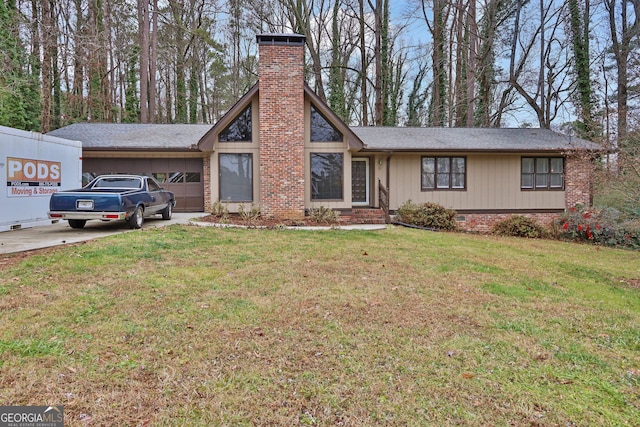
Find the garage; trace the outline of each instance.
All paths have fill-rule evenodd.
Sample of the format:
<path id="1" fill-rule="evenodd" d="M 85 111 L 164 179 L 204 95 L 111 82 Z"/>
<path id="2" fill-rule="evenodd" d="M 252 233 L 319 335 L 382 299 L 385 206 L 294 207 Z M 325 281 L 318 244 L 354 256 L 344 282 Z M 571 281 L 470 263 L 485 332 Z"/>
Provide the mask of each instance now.
<path id="1" fill-rule="evenodd" d="M 204 210 L 204 192 L 205 176 L 203 168 L 204 155 L 199 148 L 199 142 L 211 131 L 212 125 L 184 124 L 134 124 L 112 123 L 77 123 L 49 132 L 48 135 L 75 140 L 82 142 L 83 168 L 83 178 L 84 184 L 99 174 L 121 173 L 132 174 L 145 174 L 155 177 L 161 186 L 175 194 L 177 203 L 175 211 L 190 212 L 200 212 Z"/>
<path id="2" fill-rule="evenodd" d="M 199 212 L 204 210 L 204 194 L 203 165 L 202 158 L 84 158 L 83 163 L 83 182 L 87 182 L 96 176 L 102 174 L 124 173 L 131 174 L 141 174 L 153 176 L 165 189 L 174 193 L 176 198 L 175 212 Z"/>

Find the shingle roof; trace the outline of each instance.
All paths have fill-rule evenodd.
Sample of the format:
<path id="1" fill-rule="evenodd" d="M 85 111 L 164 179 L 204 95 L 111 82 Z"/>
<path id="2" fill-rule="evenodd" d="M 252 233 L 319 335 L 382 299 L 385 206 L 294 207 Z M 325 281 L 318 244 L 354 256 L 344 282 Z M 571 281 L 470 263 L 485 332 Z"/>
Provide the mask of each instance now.
<path id="1" fill-rule="evenodd" d="M 524 129 L 518 128 L 452 128 L 352 127 L 353 132 L 364 142 L 366 151 L 461 151 L 552 151 L 585 150 L 599 151 L 603 148 L 595 143 L 583 139 L 567 136 L 547 129 L 531 128 Z"/>
<path id="2" fill-rule="evenodd" d="M 352 132 L 365 144 L 364 151 L 444 151 L 455 152 L 478 151 L 530 151 L 534 152 L 547 151 L 586 150 L 600 151 L 602 147 L 595 143 L 583 139 L 567 136 L 547 129 L 531 128 L 526 129 L 514 128 L 429 128 L 407 127 L 351 127 Z M 103 123 L 77 123 L 49 132 L 48 135 L 73 140 L 82 141 L 83 149 L 94 150 L 168 150 L 173 151 L 198 150 L 198 142 L 212 129 L 213 125 L 171 124 L 125 124 Z"/>
<path id="3" fill-rule="evenodd" d="M 138 149 L 153 150 L 198 150 L 198 143 L 205 134 L 211 129 L 213 125 L 181 124 L 126 124 L 104 123 L 77 123 L 49 132 L 48 135 L 69 139 L 82 141 L 83 149 L 96 150 L 134 150 Z"/>

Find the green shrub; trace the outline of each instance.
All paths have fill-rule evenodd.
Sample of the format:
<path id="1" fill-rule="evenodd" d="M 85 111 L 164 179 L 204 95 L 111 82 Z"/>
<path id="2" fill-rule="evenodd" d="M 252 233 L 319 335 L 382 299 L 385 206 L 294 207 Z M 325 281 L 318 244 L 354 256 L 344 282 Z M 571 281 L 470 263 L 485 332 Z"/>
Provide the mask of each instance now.
<path id="1" fill-rule="evenodd" d="M 576 206 L 563 214 L 558 223 L 558 228 L 560 232 L 560 237 L 568 240 L 598 244 L 614 247 L 620 247 L 634 249 L 640 249 L 640 220 L 634 219 L 627 219 L 618 210 L 610 208 L 599 209 Z"/>
<path id="2" fill-rule="evenodd" d="M 339 217 L 338 212 L 332 209 L 321 206 L 318 208 L 312 208 L 308 211 L 308 215 L 311 221 L 318 223 L 327 224 L 334 224 L 338 223 Z"/>
<path id="3" fill-rule="evenodd" d="M 496 223 L 492 228 L 491 232 L 498 235 L 531 238 L 539 238 L 544 237 L 548 234 L 545 229 L 538 222 L 531 218 L 520 215 L 513 215 Z"/>
<path id="4" fill-rule="evenodd" d="M 456 214 L 455 210 L 445 208 L 438 204 L 430 202 L 417 204 L 408 199 L 396 212 L 398 221 L 408 224 L 423 227 L 444 230 L 454 230 L 458 227 L 455 221 Z"/>

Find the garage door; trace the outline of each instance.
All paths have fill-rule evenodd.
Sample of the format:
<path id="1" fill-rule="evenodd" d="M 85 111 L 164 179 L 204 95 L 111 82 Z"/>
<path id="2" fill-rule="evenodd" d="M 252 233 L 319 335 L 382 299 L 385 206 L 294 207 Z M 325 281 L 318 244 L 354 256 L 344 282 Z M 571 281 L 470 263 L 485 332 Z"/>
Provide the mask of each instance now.
<path id="1" fill-rule="evenodd" d="M 85 182 L 100 174 L 106 174 L 119 173 L 152 175 L 166 190 L 174 192 L 177 202 L 175 211 L 190 212 L 201 212 L 204 208 L 203 162 L 201 158 L 98 158 L 83 158 L 83 178 Z"/>

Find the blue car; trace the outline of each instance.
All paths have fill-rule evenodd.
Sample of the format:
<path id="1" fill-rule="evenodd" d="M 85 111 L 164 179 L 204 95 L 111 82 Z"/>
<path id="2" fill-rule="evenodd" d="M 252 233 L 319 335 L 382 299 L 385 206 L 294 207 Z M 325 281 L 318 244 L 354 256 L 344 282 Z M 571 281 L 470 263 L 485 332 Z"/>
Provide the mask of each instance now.
<path id="1" fill-rule="evenodd" d="M 105 221 L 126 220 L 131 228 L 138 229 L 142 227 L 144 218 L 159 214 L 166 220 L 170 220 L 176 201 L 173 193 L 163 189 L 153 177 L 142 175 L 100 175 L 84 187 L 80 189 L 57 192 L 51 195 L 48 216 L 54 219 L 66 219 L 71 227 L 79 229 L 83 228 L 88 220 L 100 220 Z"/>

